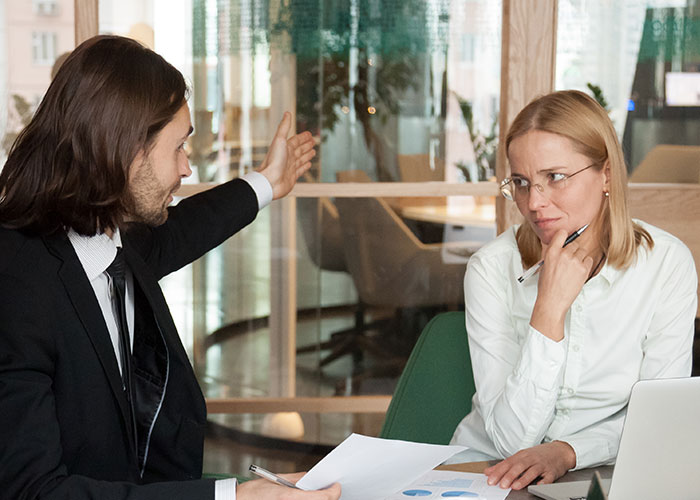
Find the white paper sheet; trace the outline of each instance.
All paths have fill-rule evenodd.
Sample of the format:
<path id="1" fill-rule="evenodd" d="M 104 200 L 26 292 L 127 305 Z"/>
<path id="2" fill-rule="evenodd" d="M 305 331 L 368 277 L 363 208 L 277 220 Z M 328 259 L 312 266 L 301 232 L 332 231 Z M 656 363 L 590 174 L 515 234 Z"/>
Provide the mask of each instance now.
<path id="1" fill-rule="evenodd" d="M 502 489 L 498 486 L 488 486 L 486 475 L 473 473 L 445 471 L 433 471 L 427 473 L 417 481 L 402 489 L 398 492 L 386 498 L 386 500 L 406 500 L 413 499 L 424 500 L 454 498 L 458 498 L 466 500 L 504 500 L 511 489 Z"/>
<path id="2" fill-rule="evenodd" d="M 352 434 L 318 463 L 297 483 L 297 487 L 307 490 L 320 489 L 338 481 L 342 488 L 341 500 L 381 500 L 413 482 L 454 454 L 464 450 L 465 446 L 444 446 L 383 439 Z"/>

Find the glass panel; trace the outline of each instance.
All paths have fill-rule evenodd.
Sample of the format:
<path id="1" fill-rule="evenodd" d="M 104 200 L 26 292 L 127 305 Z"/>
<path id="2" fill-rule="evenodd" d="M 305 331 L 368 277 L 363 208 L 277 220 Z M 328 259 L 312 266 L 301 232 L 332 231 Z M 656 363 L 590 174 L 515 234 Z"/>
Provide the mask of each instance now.
<path id="1" fill-rule="evenodd" d="M 560 0 L 559 5 L 556 88 L 575 88 L 590 92 L 608 109 L 623 146 L 632 182 L 698 182 L 700 159 L 700 23 L 697 0 L 625 0 L 614 2 L 603 0 L 576 1 Z"/>
<path id="2" fill-rule="evenodd" d="M 383 421 L 383 414 L 355 414 L 351 415 L 315 414 L 304 413 L 297 416 L 283 416 L 303 423 L 307 440 L 289 439 L 284 440 L 266 435 L 279 422 L 280 414 L 253 415 L 210 415 L 209 428 L 213 431 L 205 441 L 204 471 L 224 471 L 250 477 L 248 470 L 250 464 L 257 464 L 268 470 L 286 473 L 308 470 L 333 449 L 333 443 L 340 443 L 347 435 L 347 429 L 366 435 L 378 435 Z M 226 444 L 235 441 L 237 445 Z"/>
<path id="3" fill-rule="evenodd" d="M 299 304 L 316 301 L 318 312 L 312 317 L 302 315 L 303 308 L 299 309 L 297 339 L 297 395 L 338 395 L 391 394 L 410 351 L 427 321 L 440 311 L 464 308 L 462 282 L 468 256 L 496 235 L 494 198 L 455 197 L 387 198 L 297 199 L 297 210 L 300 238 L 298 245 Z M 343 182 L 352 180 L 357 171 L 348 171 L 339 176 Z"/>
<path id="4" fill-rule="evenodd" d="M 0 166 L 4 165 L 9 149 L 19 133 L 28 123 L 50 83 L 54 64 L 60 55 L 72 50 L 74 45 L 74 4 L 73 0 L 22 2 L 18 1 L 0 2 Z"/>
<path id="5" fill-rule="evenodd" d="M 338 170 L 361 169 L 374 181 L 444 181 L 485 180 L 493 177 L 500 82 L 500 32 L 501 2 L 471 1 L 380 1 L 352 0 L 329 2 L 308 0 L 295 2 L 280 10 L 272 31 L 271 42 L 296 56 L 298 78 L 296 85 L 298 125 L 321 136 L 321 167 L 313 179 L 325 182 L 335 182 Z"/>
<path id="6" fill-rule="evenodd" d="M 310 129 L 319 139 L 318 154 L 305 182 L 331 181 L 361 174 L 365 180 L 465 182 L 493 177 L 500 62 L 500 2 L 427 0 L 368 2 L 364 0 L 302 2 L 203 0 L 155 0 L 132 2 L 100 0 L 100 31 L 132 36 L 153 48 L 182 71 L 193 87 L 189 102 L 195 131 L 189 143 L 193 173 L 189 182 L 224 181 L 257 168 L 266 155 L 268 142 L 284 110 L 295 110 L 298 130 Z M 495 236 L 494 199 L 429 197 L 420 199 L 302 198 L 284 209 L 279 202 L 260 212 L 253 224 L 188 267 L 165 278 L 161 283 L 205 395 L 209 397 L 275 397 L 280 395 L 280 373 L 298 397 L 392 393 L 401 368 L 423 326 L 438 310 L 461 308 L 461 284 L 468 253 Z M 274 415 L 210 415 L 211 425 L 239 442 L 258 444 L 269 437 L 306 446 L 335 445 L 351 431 L 377 435 L 384 415 Z M 296 294 L 296 343 L 288 348 L 309 347 L 290 360 L 277 352 L 292 332 L 275 330 L 276 306 L 291 294 L 276 285 L 288 277 Z M 396 275 L 360 267 L 346 255 L 366 240 L 381 255 L 402 265 Z M 208 450 L 229 465 L 207 469 L 243 473 L 250 462 L 246 458 L 230 458 L 220 442 L 208 441 Z M 371 347 L 346 354 L 324 364 L 330 351 L 320 344 L 328 340 L 353 346 L 359 342 Z M 346 218 L 367 204 L 379 205 L 390 224 L 370 215 L 361 227 Z M 295 467 L 263 460 L 259 463 L 277 471 L 305 468 L 303 459 L 294 458 Z M 365 291 L 367 286 L 387 289 L 382 298 Z M 279 262 L 292 262 L 288 276 L 277 270 Z M 276 236 L 292 227 L 288 241 Z M 448 242 L 445 248 L 423 245 Z M 258 448 L 250 456 L 260 457 Z"/>
<path id="7" fill-rule="evenodd" d="M 463 300 L 462 282 L 468 255 L 495 236 L 495 198 L 451 197 L 394 198 L 297 198 L 297 348 L 309 348 L 297 353 L 295 367 L 296 396 L 391 394 L 406 360 L 425 323 L 440 311 L 461 309 Z M 207 316 L 205 353 L 196 365 L 207 394 L 216 397 L 260 397 L 276 395 L 271 373 L 277 368 L 267 318 L 275 291 L 270 289 L 267 261 L 271 219 L 264 210 L 252 225 L 198 262 L 214 269 L 196 289 L 208 297 L 205 307 L 195 304 L 195 314 Z M 351 432 L 378 435 L 384 415 L 310 414 L 280 413 L 276 414 L 209 415 L 211 426 L 221 439 L 208 441 L 206 458 L 214 463 L 221 459 L 232 472 L 244 473 L 251 460 L 258 460 L 276 470 L 289 471 L 307 467 Z M 250 447 L 232 452 L 220 443 L 224 436 Z M 320 346 L 327 341 L 350 349 L 339 349 L 339 358 L 326 362 L 333 349 Z M 279 454 L 265 453 L 265 446 L 273 447 Z"/>
<path id="8" fill-rule="evenodd" d="M 296 344 L 303 352 L 297 352 L 295 374 L 297 396 L 323 396 L 369 394 L 389 394 L 422 327 L 438 311 L 463 307 L 462 280 L 468 255 L 495 236 L 494 198 L 452 197 L 426 197 L 422 198 L 297 198 L 297 301 Z M 270 210 L 262 210 L 255 222 L 194 264 L 194 310 L 196 331 L 202 331 L 201 354 L 195 357 L 195 365 L 209 397 L 277 397 L 272 372 L 280 368 L 272 347 L 268 320 L 275 294 L 283 293 L 270 287 Z M 334 347 L 340 347 L 338 359 L 327 359 Z M 319 345 L 330 340 L 331 346 Z"/>

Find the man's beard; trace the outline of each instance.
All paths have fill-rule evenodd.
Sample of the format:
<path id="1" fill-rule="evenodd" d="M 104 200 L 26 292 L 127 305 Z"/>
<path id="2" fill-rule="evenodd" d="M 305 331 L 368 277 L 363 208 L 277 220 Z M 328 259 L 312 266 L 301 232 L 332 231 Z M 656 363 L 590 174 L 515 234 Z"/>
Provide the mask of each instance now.
<path id="1" fill-rule="evenodd" d="M 127 201 L 128 219 L 132 221 L 144 223 L 150 226 L 158 226 L 164 223 L 168 217 L 167 208 L 169 197 L 179 185 L 163 189 L 154 173 L 153 166 L 148 158 L 138 168 L 130 182 Z"/>

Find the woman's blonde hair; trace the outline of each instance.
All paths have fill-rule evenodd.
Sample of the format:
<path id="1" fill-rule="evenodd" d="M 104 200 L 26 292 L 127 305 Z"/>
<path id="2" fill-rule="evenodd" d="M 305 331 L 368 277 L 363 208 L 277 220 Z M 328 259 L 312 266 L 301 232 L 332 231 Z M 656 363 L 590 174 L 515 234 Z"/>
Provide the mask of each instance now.
<path id="1" fill-rule="evenodd" d="M 510 145 L 514 139 L 534 130 L 549 132 L 568 138 L 578 152 L 591 159 L 598 169 L 609 166 L 609 196 L 599 216 L 601 224 L 600 247 L 606 255 L 609 264 L 620 269 L 627 268 L 634 262 L 639 246 L 653 247 L 653 241 L 648 232 L 632 221 L 629 214 L 627 196 L 627 175 L 623 154 L 612 123 L 606 111 L 590 96 L 576 90 L 567 90 L 552 93 L 533 100 L 516 116 L 506 136 L 505 147 L 508 155 Z M 533 265 L 541 258 L 541 243 L 529 224 L 522 224 L 517 232 L 517 242 L 525 268 Z"/>

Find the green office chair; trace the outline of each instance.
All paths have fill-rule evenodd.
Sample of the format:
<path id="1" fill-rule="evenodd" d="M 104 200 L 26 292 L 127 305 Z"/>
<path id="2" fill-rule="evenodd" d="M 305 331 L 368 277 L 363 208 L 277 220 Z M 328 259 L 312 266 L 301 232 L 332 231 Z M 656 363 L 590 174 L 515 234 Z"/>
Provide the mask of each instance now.
<path id="1" fill-rule="evenodd" d="M 435 444 L 448 444 L 458 424 L 471 410 L 472 397 L 476 391 L 472 371 L 465 324 L 464 312 L 448 312 L 437 315 L 425 327 L 411 354 L 399 381 L 386 415 L 379 437 Z"/>

